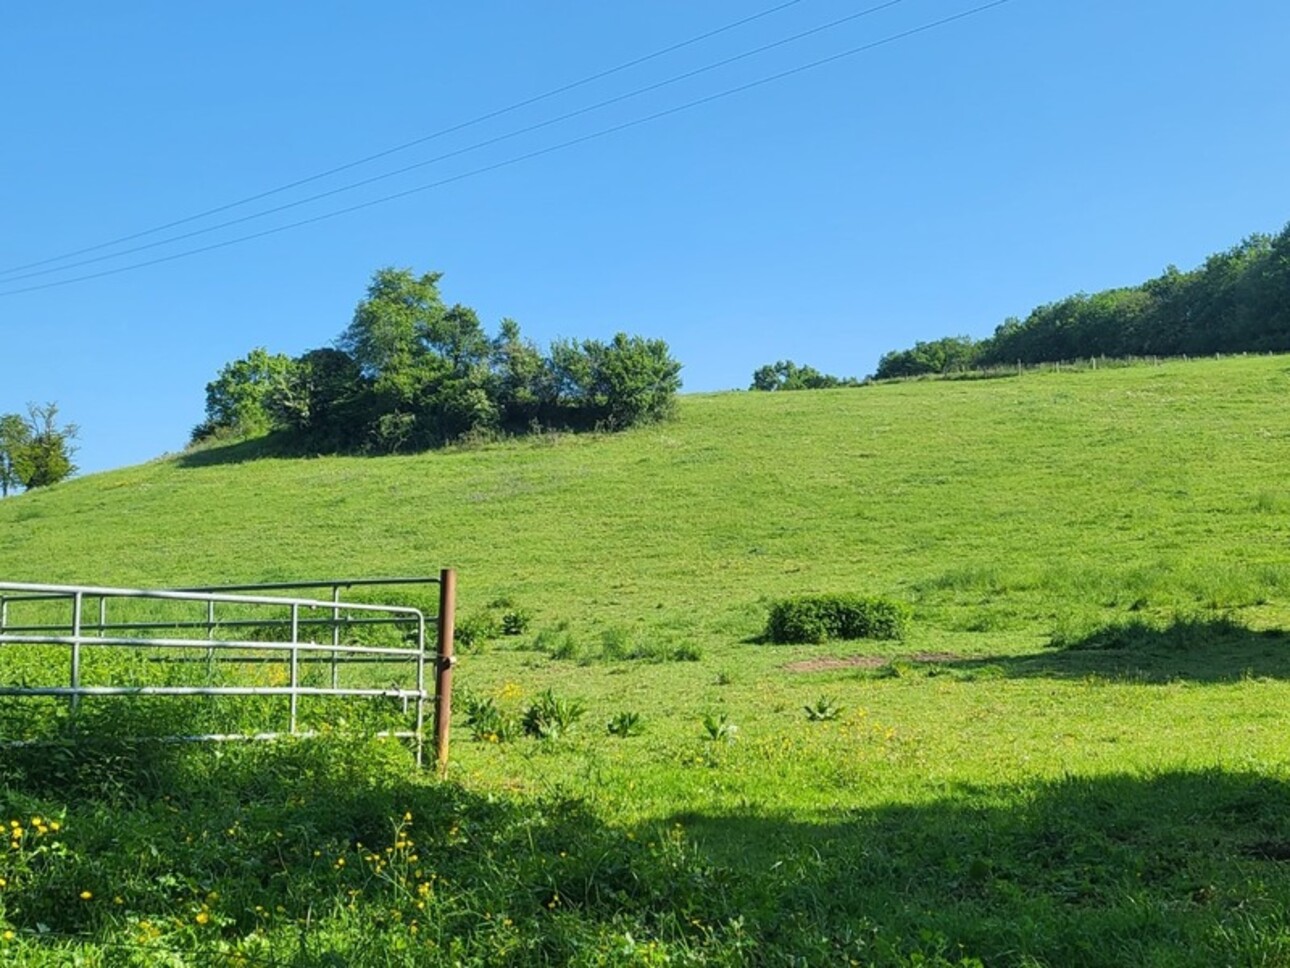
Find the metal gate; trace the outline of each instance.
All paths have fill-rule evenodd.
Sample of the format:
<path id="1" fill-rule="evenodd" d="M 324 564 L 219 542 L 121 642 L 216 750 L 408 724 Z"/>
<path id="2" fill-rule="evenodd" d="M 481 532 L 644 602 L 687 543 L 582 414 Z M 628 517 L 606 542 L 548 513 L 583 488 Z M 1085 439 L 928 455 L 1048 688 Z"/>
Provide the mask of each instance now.
<path id="1" fill-rule="evenodd" d="M 90 586 L 0 582 L 0 698 L 26 702 L 20 730 L 34 735 L 0 735 L 0 743 L 10 745 L 48 742 L 51 725 L 64 738 L 86 728 L 85 703 L 123 697 L 222 697 L 226 711 L 238 700 L 260 703 L 248 712 L 265 716 L 263 728 L 209 729 L 131 738 L 171 741 L 225 741 L 314 735 L 332 726 L 320 717 L 335 713 L 341 700 L 392 701 L 397 722 L 372 734 L 409 740 L 422 764 L 428 704 L 433 703 L 435 757 L 441 769 L 447 764 L 451 708 L 455 572 L 447 568 L 436 578 L 346 579 L 180 589 L 134 589 Z M 343 599 L 354 589 L 397 588 L 406 593 L 409 586 L 438 587 L 438 611 L 427 619 L 425 608 Z M 33 704 L 41 700 L 58 704 L 54 715 L 35 715 Z M 433 626 L 434 646 L 427 641 L 427 626 Z M 309 702 L 325 708 L 301 710 Z M 304 591 L 328 597 L 299 597 Z"/>

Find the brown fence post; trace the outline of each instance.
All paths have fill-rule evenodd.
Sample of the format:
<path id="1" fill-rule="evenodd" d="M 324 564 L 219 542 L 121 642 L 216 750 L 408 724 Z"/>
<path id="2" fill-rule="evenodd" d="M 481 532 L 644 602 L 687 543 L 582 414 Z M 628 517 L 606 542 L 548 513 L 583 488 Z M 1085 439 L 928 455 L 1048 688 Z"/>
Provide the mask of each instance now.
<path id="1" fill-rule="evenodd" d="M 435 751 L 439 772 L 445 772 L 448 764 L 451 711 L 452 670 L 455 663 L 454 647 L 455 597 L 456 574 L 454 569 L 448 568 L 440 570 L 440 596 L 437 637 L 435 732 Z"/>

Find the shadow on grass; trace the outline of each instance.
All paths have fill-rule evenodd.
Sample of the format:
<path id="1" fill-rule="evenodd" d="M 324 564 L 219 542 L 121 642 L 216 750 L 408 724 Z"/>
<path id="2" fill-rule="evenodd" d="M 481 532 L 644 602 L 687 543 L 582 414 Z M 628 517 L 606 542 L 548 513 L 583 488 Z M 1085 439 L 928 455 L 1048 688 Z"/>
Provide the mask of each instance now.
<path id="1" fill-rule="evenodd" d="M 1019 656 L 1004 656 L 956 662 L 952 667 L 959 672 L 995 672 L 1010 677 L 1086 678 L 1090 676 L 1158 683 L 1182 680 L 1200 683 L 1232 682 L 1247 678 L 1290 679 L 1290 635 L 1281 630 L 1253 631 L 1227 618 L 1202 619 L 1184 618 L 1161 626 L 1141 619 L 1110 624 L 1077 634 L 1058 634 L 1045 652 Z"/>
<path id="2" fill-rule="evenodd" d="M 303 457 L 303 453 L 291 447 L 284 434 L 272 434 L 268 436 L 226 443 L 215 443 L 204 445 L 180 454 L 176 459 L 177 466 L 188 469 L 237 464 L 266 459 L 285 459 Z"/>
<path id="3" fill-rule="evenodd" d="M 1017 678 L 1102 679 L 1140 683 L 1167 683 L 1181 680 L 1199 683 L 1224 683 L 1250 679 L 1290 679 L 1290 634 L 1282 630 L 1251 631 L 1230 619 L 1180 619 L 1163 626 L 1140 620 L 1109 624 L 1077 634 L 1056 634 L 1048 648 L 1040 652 L 1020 655 L 1011 654 L 970 658 L 950 653 L 917 653 L 906 655 L 859 655 L 842 658 L 805 659 L 784 667 L 794 672 L 818 672 L 855 668 L 859 677 L 870 679 L 947 675 L 963 679 Z"/>
<path id="4" fill-rule="evenodd" d="M 1008 790 L 964 789 L 937 803 L 858 810 L 819 824 L 789 817 L 681 813 L 672 818 L 715 864 L 735 872 L 761 944 L 805 944 L 805 964 L 898 963 L 921 956 L 953 963 L 976 957 L 988 965 L 1142 965 L 1285 964 L 1290 957 L 1290 783 L 1254 774 L 1205 771 L 1058 780 Z"/>
<path id="5" fill-rule="evenodd" d="M 155 750 L 144 767 L 97 753 L 0 762 L 0 809 L 24 828 L 2 861 L 6 883 L 0 919 L 18 933 L 20 963 L 54 963 L 77 946 L 115 964 L 179 963 L 331 965 L 774 964 L 1080 964 L 1283 964 L 1290 954 L 1290 785 L 1276 778 L 1214 771 L 1064 780 L 1009 788 L 955 788 L 938 802 L 850 811 L 810 821 L 792 816 L 682 814 L 629 829 L 609 826 L 577 799 L 486 796 L 412 772 L 400 746 L 335 740 L 259 747 Z"/>

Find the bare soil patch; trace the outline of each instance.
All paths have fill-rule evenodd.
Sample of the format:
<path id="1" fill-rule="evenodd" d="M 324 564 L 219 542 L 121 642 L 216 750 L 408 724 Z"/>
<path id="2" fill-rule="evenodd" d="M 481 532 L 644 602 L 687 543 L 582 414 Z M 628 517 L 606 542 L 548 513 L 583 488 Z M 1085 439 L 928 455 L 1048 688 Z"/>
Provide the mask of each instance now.
<path id="1" fill-rule="evenodd" d="M 862 668 L 867 669 L 880 668 L 889 664 L 896 658 L 901 658 L 907 661 L 930 664 L 939 663 L 950 663 L 963 661 L 964 657 L 953 653 L 943 652 L 920 652 L 901 657 L 868 656 L 862 655 L 842 657 L 823 657 L 796 661 L 782 666 L 788 672 L 809 672 L 851 668 Z"/>

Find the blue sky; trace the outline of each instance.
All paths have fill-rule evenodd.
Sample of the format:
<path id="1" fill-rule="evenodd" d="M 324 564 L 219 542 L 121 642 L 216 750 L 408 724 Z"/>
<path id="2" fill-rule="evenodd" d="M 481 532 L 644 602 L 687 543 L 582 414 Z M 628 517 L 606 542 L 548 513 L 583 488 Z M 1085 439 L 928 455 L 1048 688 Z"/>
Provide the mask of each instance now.
<path id="1" fill-rule="evenodd" d="M 471 173 L 849 51 L 977 7 L 985 0 L 905 0 L 792 43 L 477 149 L 472 147 L 877 6 L 883 0 L 737 0 L 621 2 L 307 3 L 226 0 L 218 4 L 53 1 L 0 6 L 0 271 L 13 269 L 200 213 L 446 129 L 775 7 L 784 9 L 587 85 L 295 189 L 123 245 L 0 275 L 0 413 L 51 400 L 81 428 L 82 471 L 129 465 L 181 448 L 203 415 L 204 387 L 223 364 L 258 346 L 292 354 L 330 343 L 344 328 L 374 269 L 389 265 L 442 271 L 444 298 L 474 306 L 491 330 L 506 315 L 543 346 L 553 337 L 607 337 L 620 330 L 669 341 L 689 392 L 745 387 L 757 366 L 787 357 L 843 376 L 871 373 L 881 353 L 945 334 L 987 335 L 1005 318 L 1070 293 L 1138 282 L 1171 263 L 1188 268 L 1255 231 L 1278 231 L 1290 218 L 1290 104 L 1282 85 L 1290 9 L 1282 0 L 1020 0 L 674 114 L 477 174 Z M 161 240 L 455 152 L 455 156 L 322 200 L 173 243 L 52 273 L 30 274 Z M 453 178 L 446 184 L 305 226 L 150 266 L 29 292 L 13 291 L 134 265 Z"/>

